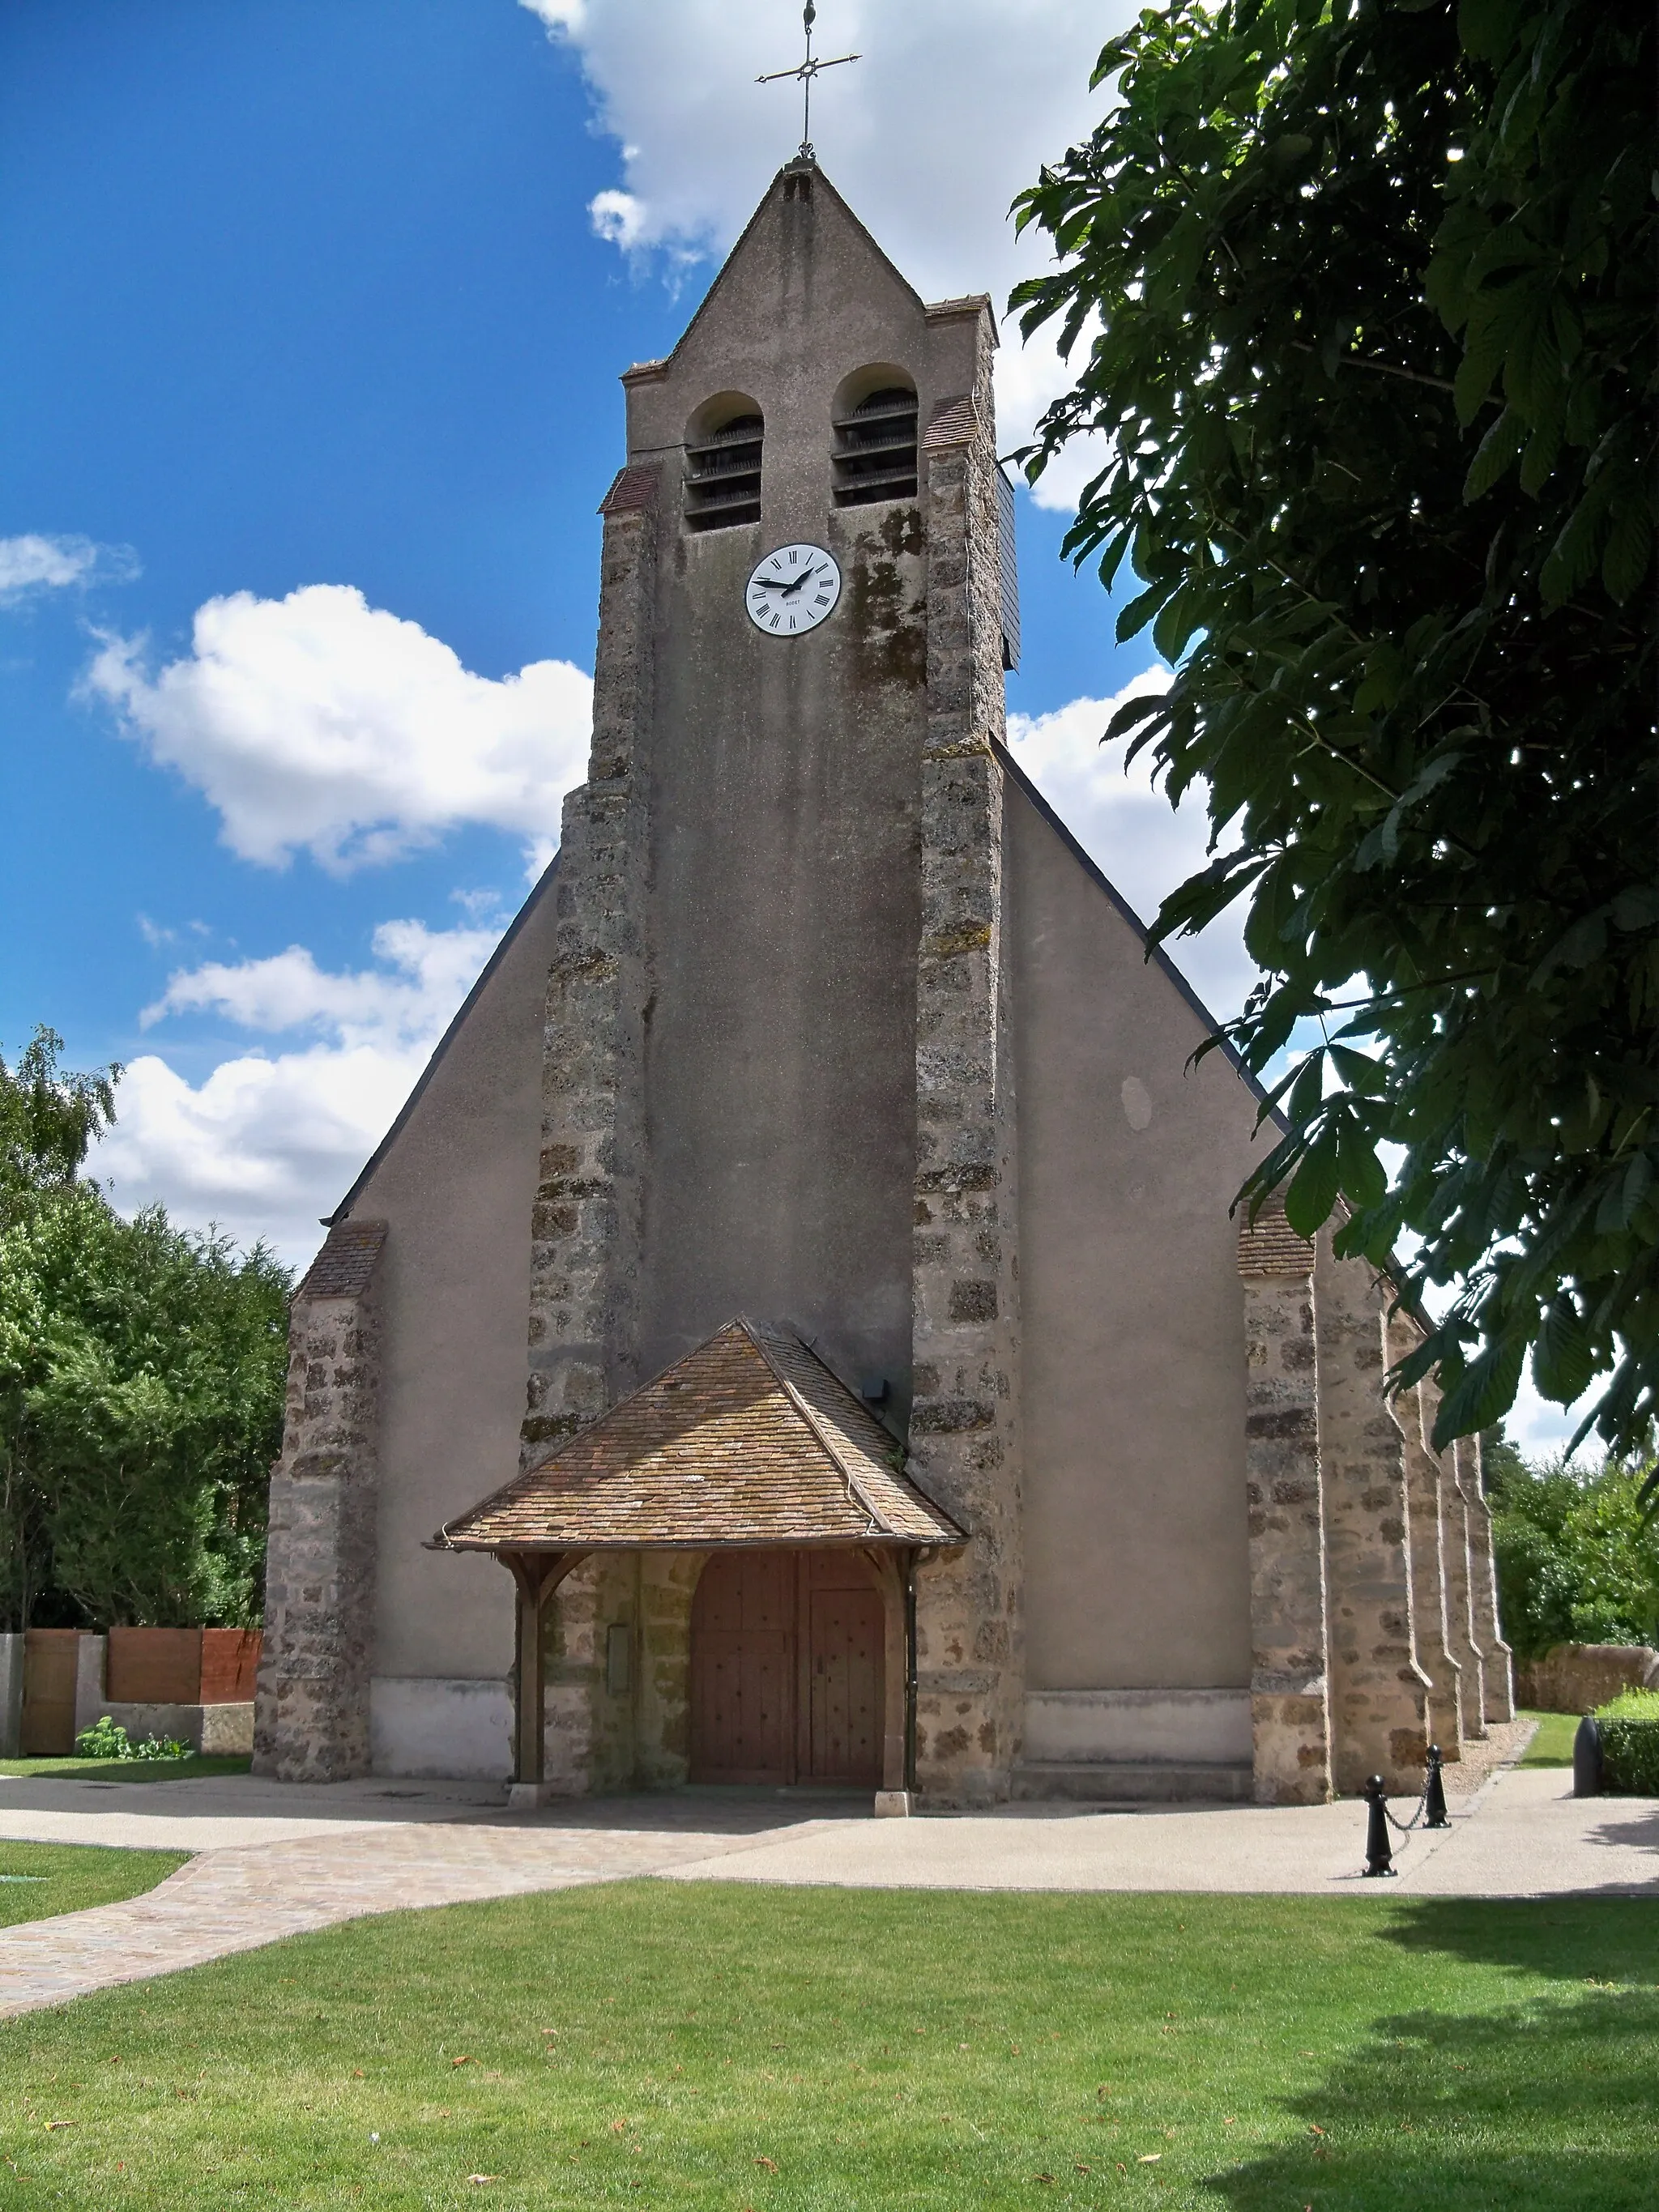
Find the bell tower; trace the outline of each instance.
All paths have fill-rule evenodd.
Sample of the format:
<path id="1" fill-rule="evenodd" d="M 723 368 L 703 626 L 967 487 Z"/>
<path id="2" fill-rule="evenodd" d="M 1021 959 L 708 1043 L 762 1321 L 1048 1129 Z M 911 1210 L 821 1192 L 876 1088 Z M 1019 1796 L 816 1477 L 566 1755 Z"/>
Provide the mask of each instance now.
<path id="1" fill-rule="evenodd" d="M 1012 651 L 1006 484 L 996 466 L 991 375 L 996 329 L 985 296 L 924 304 L 811 159 L 781 171 L 672 356 L 626 372 L 628 459 L 606 496 L 592 751 L 587 781 L 566 802 L 544 1040 L 543 1147 L 533 1222 L 526 1461 L 543 1454 L 738 1313 L 799 1332 L 881 1412 L 917 1480 L 975 1539 L 966 1551 L 922 1566 L 918 1583 L 918 1771 L 925 1784 L 931 1747 L 998 1796 L 1016 1750 L 1019 1708 L 1017 1291 L 1012 1092 L 1002 927 L 1003 672 Z"/>

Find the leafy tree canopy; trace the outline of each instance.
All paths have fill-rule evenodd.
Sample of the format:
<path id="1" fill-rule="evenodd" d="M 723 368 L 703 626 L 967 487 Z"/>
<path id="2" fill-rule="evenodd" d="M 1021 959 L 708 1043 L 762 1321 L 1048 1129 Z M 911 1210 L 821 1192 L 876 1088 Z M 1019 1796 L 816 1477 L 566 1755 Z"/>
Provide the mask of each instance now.
<path id="1" fill-rule="evenodd" d="M 63 1038 L 45 1026 L 40 1028 L 12 1070 L 0 1054 L 0 1205 L 26 1191 L 64 1185 L 74 1179 L 91 1144 L 114 1116 L 113 1093 L 122 1071 L 118 1065 L 82 1075 L 59 1068 Z"/>
<path id="2" fill-rule="evenodd" d="M 41 1618 L 94 1625 L 234 1623 L 257 1618 L 262 1576 L 266 1478 L 281 1437 L 289 1273 L 260 1246 L 242 1256 L 225 1239 L 176 1230 L 158 1206 L 125 1222 L 78 1170 L 92 1139 L 112 1116 L 117 1069 L 80 1076 L 58 1066 L 61 1040 L 41 1030 L 11 1073 L 0 1060 L 0 1626 L 20 1627 Z"/>
<path id="3" fill-rule="evenodd" d="M 1640 1494 L 1645 1471 L 1610 1460 L 1597 1474 L 1582 1474 L 1559 1462 L 1534 1468 L 1519 1461 L 1505 1466 L 1491 1486 L 1500 1617 L 1506 1637 L 1521 1659 L 1536 1658 L 1559 1643 L 1653 1644 L 1659 1641 L 1659 1526 L 1644 1515 Z"/>
<path id="4" fill-rule="evenodd" d="M 1611 1447 L 1638 1449 L 1659 1392 L 1659 955 L 1651 568 L 1656 424 L 1654 16 L 1645 0 L 1174 0 L 1104 48 L 1095 80 L 1117 79 L 1113 112 L 1016 204 L 1054 243 L 1058 268 L 1016 293 L 1027 332 L 1054 318 L 1081 374 L 1042 422 L 1030 474 L 1079 434 L 1104 433 L 1106 460 L 1084 495 L 1067 550 L 1139 581 L 1118 623 L 1179 665 L 1168 693 L 1126 706 L 1108 732 L 1151 747 L 1171 799 L 1205 792 L 1214 860 L 1164 903 L 1156 935 L 1194 930 L 1244 897 L 1247 944 L 1265 974 L 1230 1032 L 1254 1071 L 1311 1033 L 1313 1048 L 1273 1093 L 1284 1130 L 1245 1188 L 1254 1206 L 1277 1187 L 1304 1234 L 1339 1213 L 1338 1249 L 1389 1266 L 1407 1237 L 1406 1296 L 1453 1285 L 1456 1296 L 1399 1379 L 1439 1368 L 1438 1443 L 1495 1422 L 1512 1402 L 1528 1352 L 1540 1391 L 1566 1404 L 1601 1380 L 1594 1423 Z"/>

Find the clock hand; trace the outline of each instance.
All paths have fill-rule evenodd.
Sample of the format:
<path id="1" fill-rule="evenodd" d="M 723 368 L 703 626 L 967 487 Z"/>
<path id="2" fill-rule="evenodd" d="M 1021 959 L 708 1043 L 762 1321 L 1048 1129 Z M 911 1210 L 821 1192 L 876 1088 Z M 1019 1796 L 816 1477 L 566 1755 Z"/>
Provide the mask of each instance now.
<path id="1" fill-rule="evenodd" d="M 815 569 L 809 569 L 790 582 L 780 587 L 784 596 L 792 596 L 800 591 L 817 572 Z"/>
<path id="2" fill-rule="evenodd" d="M 754 579 L 755 584 L 760 587 L 770 589 L 775 592 L 787 592 L 793 591 L 795 586 L 774 580 L 762 577 Z"/>

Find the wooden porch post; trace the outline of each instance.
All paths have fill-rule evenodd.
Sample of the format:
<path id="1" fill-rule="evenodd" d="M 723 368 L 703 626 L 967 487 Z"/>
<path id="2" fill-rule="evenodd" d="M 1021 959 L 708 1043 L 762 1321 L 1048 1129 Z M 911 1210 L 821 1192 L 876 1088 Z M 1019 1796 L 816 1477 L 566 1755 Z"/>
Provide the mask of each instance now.
<path id="1" fill-rule="evenodd" d="M 544 1627 L 547 1603 L 553 1591 L 586 1554 L 574 1552 L 500 1552 L 495 1554 L 513 1576 L 516 1595 L 516 1626 L 514 1747 L 514 1787 L 540 1790 L 544 1785 Z"/>

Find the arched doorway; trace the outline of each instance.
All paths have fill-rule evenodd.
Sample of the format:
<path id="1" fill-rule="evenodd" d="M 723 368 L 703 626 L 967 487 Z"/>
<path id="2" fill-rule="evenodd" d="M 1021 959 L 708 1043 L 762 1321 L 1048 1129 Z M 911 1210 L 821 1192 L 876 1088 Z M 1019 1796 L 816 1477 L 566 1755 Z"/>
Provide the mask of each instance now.
<path id="1" fill-rule="evenodd" d="M 690 1663 L 690 1780 L 781 1785 L 806 1780 L 880 1788 L 885 1699 L 885 1608 L 872 1564 L 859 1551 L 827 1549 L 716 1553 L 704 1569 L 692 1601 Z"/>

